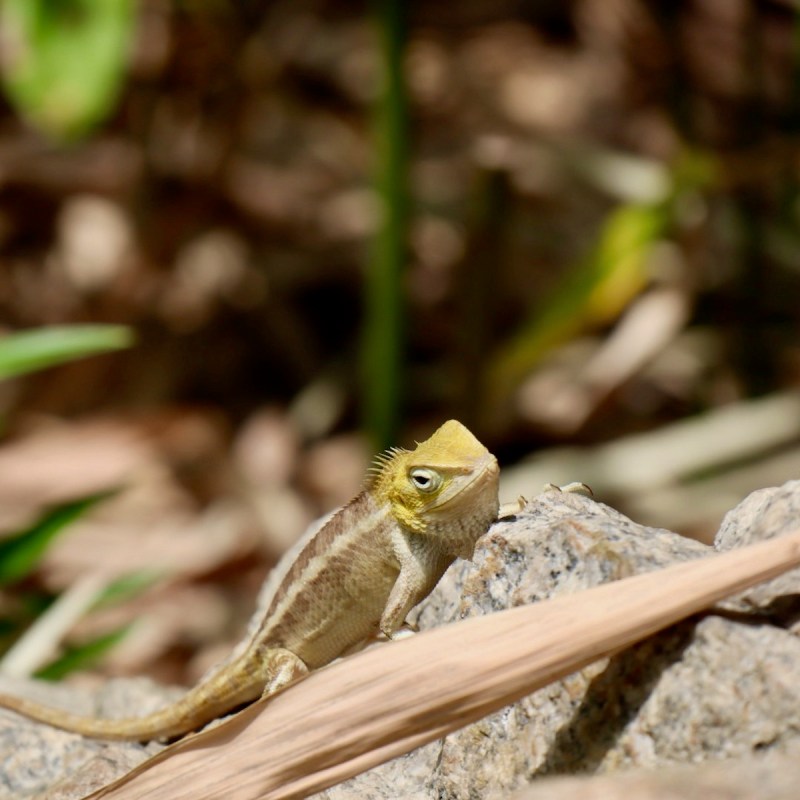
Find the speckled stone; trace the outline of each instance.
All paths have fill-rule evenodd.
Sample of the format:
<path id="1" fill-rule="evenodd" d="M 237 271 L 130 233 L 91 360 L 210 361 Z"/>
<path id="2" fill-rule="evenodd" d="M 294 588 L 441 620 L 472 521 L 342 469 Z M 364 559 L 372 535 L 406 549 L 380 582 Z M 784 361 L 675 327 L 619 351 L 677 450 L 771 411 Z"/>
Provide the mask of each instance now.
<path id="1" fill-rule="evenodd" d="M 781 752 L 800 740 L 800 640 L 791 633 L 791 622 L 800 611 L 797 577 L 772 581 L 770 590 L 745 593 L 716 613 L 708 613 L 675 626 L 610 659 L 601 660 L 460 731 L 318 795 L 327 800 L 357 798 L 472 799 L 507 798 L 514 790 L 546 783 L 545 776 L 693 763 L 719 759 L 747 759 L 755 753 Z M 474 564 L 457 563 L 415 615 L 421 628 L 550 598 L 713 553 L 713 549 L 665 530 L 642 527 L 602 504 L 577 495 L 547 493 L 532 501 L 514 520 L 498 523 L 477 547 Z M 800 515 L 800 482 L 754 494 L 727 516 L 716 545 L 721 549 L 739 546 L 797 526 Z M 571 798 L 624 796 L 601 794 L 564 794 Z M 702 796 L 696 793 L 663 794 L 652 797 Z M 554 788 L 545 798 L 562 797 Z M 589 790 L 592 778 L 581 782 Z"/>
<path id="2" fill-rule="evenodd" d="M 43 798 L 50 800 L 71 800 L 81 798 L 129 770 L 164 747 L 156 743 L 105 742 L 54 729 L 23 718 L 0 708 L 0 799 Z M 137 708 L 137 713 L 146 713 L 179 695 L 181 691 L 159 686 L 146 679 L 112 680 L 95 692 L 68 685 L 16 680 L 1 678 L 0 690 L 28 697 L 77 713 L 90 715 L 123 716 Z"/>
<path id="3" fill-rule="evenodd" d="M 789 753 L 771 753 L 734 760 L 710 761 L 703 764 L 672 766 L 655 770 L 640 769 L 592 777 L 564 777 L 544 779 L 512 796 L 512 800 L 692 800 L 699 797 L 708 800 L 797 800 L 800 783 L 800 748 L 794 746 Z"/>
<path id="4" fill-rule="evenodd" d="M 775 538 L 800 528 L 800 481 L 795 480 L 776 488 L 765 489 L 754 492 L 725 516 L 714 541 L 714 548 L 723 552 L 763 540 Z M 789 615 L 796 606 L 791 601 L 791 595 L 800 594 L 800 568 L 785 573 L 769 582 L 763 583 L 740 594 L 729 605 L 747 611 L 758 611 L 769 614 Z"/>

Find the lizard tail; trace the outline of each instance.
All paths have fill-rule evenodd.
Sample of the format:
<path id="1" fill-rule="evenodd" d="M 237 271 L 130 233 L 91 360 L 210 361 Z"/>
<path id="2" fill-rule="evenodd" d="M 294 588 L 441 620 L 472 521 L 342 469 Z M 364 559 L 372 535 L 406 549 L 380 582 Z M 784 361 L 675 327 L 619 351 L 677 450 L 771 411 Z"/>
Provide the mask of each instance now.
<path id="1" fill-rule="evenodd" d="M 37 721 L 90 737 L 117 740 L 147 741 L 157 739 L 170 739 L 200 728 L 208 722 L 243 704 L 253 701 L 261 694 L 261 686 L 250 681 L 243 681 L 241 673 L 237 670 L 224 669 L 205 682 L 200 684 L 176 701 L 148 715 L 116 719 L 96 718 L 71 713 L 27 699 L 0 693 L 0 707 L 12 710 Z"/>
<path id="2" fill-rule="evenodd" d="M 0 693 L 0 708 L 6 708 L 43 723 L 89 737 L 118 740 L 145 741 L 174 738 L 194 730 L 244 704 L 250 703 L 260 696 L 274 693 L 308 672 L 305 664 L 293 653 L 282 648 L 257 647 L 250 649 L 236 659 L 220 669 L 172 704 L 145 716 L 114 719 L 87 717 L 67 712 L 26 699 Z"/>

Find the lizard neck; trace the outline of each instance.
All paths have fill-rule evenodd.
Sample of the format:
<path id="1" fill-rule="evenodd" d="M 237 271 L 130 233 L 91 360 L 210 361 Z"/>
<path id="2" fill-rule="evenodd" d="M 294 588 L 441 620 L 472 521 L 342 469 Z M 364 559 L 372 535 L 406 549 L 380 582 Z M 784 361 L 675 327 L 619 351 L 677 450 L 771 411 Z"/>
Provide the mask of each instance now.
<path id="1" fill-rule="evenodd" d="M 487 499 L 486 504 L 479 504 L 468 513 L 451 516 L 438 517 L 434 516 L 428 520 L 424 536 L 437 543 L 439 549 L 453 557 L 457 556 L 466 559 L 471 559 L 477 540 L 484 535 L 490 526 L 497 518 L 498 510 L 496 502 L 492 503 Z"/>

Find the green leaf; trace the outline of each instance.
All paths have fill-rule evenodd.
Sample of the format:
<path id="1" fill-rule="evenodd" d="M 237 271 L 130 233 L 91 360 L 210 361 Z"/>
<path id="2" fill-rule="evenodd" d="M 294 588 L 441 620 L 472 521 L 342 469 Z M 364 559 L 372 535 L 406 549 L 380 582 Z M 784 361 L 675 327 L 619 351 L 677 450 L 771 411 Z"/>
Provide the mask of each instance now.
<path id="1" fill-rule="evenodd" d="M 113 108 L 122 83 L 134 21 L 134 0 L 4 0 L 0 12 L 4 52 L 2 77 L 8 96 L 20 112 L 39 128 L 56 137 L 69 139 L 80 136 L 107 116 Z"/>
<path id="2" fill-rule="evenodd" d="M 63 504 L 46 513 L 42 518 L 25 531 L 4 540 L 0 541 L 0 587 L 22 579 L 34 571 L 51 542 L 72 523 L 83 516 L 98 503 L 110 496 L 113 492 L 103 492 L 79 500 Z"/>
<path id="3" fill-rule="evenodd" d="M 124 602 L 137 596 L 154 584 L 165 573 L 154 569 L 144 569 L 123 576 L 109 584 L 101 593 L 94 605 L 95 608 L 103 608 Z"/>
<path id="4" fill-rule="evenodd" d="M 0 339 L 0 380 L 27 373 L 72 360 L 103 352 L 125 348 L 133 344 L 133 335 L 129 327 L 115 325 L 76 325 L 47 327 L 12 334 Z"/>
<path id="5" fill-rule="evenodd" d="M 648 262 L 655 246 L 680 226 L 682 200 L 718 181 L 718 167 L 708 154 L 701 151 L 687 150 L 680 154 L 670 169 L 669 185 L 663 198 L 654 201 L 622 203 L 609 213 L 592 248 L 585 259 L 574 267 L 544 306 L 535 309 L 512 338 L 503 344 L 493 357 L 487 384 L 490 408 L 497 409 L 549 351 L 587 328 L 612 323 L 649 281 Z"/>
<path id="6" fill-rule="evenodd" d="M 36 672 L 36 677 L 43 680 L 54 681 L 59 680 L 71 672 L 87 667 L 95 663 L 100 659 L 127 635 L 133 625 L 127 624 L 109 633 L 97 637 L 79 645 L 66 648 L 64 653 L 57 659 Z"/>
<path id="7" fill-rule="evenodd" d="M 512 339 L 496 354 L 491 368 L 489 385 L 493 404 L 501 402 L 551 349 L 588 327 L 612 321 L 643 288 L 648 280 L 647 260 L 652 248 L 666 232 L 671 219 L 671 205 L 664 203 L 654 204 L 623 204 L 613 211 L 607 219 L 596 244 L 586 260 L 575 267 L 544 306 L 535 310 Z"/>

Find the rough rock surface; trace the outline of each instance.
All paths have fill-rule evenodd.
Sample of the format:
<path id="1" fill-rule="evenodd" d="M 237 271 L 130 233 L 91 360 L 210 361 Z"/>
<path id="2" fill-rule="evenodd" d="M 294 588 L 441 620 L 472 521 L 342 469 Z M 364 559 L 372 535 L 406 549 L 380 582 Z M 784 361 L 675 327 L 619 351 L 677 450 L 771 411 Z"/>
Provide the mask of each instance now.
<path id="1" fill-rule="evenodd" d="M 718 609 L 675 626 L 610 659 L 602 660 L 475 724 L 320 794 L 320 798 L 501 798 L 528 786 L 529 798 L 615 797 L 611 794 L 577 794 L 576 781 L 589 793 L 594 782 L 650 779 L 611 775 L 584 779 L 548 780 L 546 776 L 735 759 L 739 761 L 765 751 L 774 759 L 800 739 L 800 640 L 792 631 L 800 610 L 800 578 L 797 570 L 729 601 Z M 421 629 L 563 594 L 709 554 L 713 549 L 668 531 L 639 526 L 606 506 L 577 495 L 548 493 L 532 501 L 515 519 L 498 523 L 477 546 L 474 563 L 458 562 L 447 574 L 430 598 L 416 610 L 414 619 Z M 152 754 L 160 746 L 97 742 L 46 728 L 0 710 L 0 797 L 78 798 Z M 728 549 L 785 532 L 800 520 L 800 481 L 753 494 L 726 517 L 714 547 Z M 0 684 L 0 688 L 27 692 L 77 711 L 114 715 L 143 712 L 169 698 L 145 682 L 115 682 L 95 696 L 65 687 L 32 688 Z M 702 789 L 709 764 L 694 778 L 679 771 L 677 780 Z"/>
<path id="2" fill-rule="evenodd" d="M 682 765 L 653 770 L 640 769 L 590 777 L 568 777 L 544 779 L 536 782 L 529 788 L 513 795 L 513 800 L 634 800 L 687 800 L 697 798 L 709 800 L 797 800 L 800 783 L 800 748 L 793 747 L 791 752 L 784 754 L 773 753 L 735 760 L 713 761 L 698 765 Z"/>
<path id="3" fill-rule="evenodd" d="M 0 708 L 0 798 L 40 798 L 50 800 L 69 800 L 82 797 L 114 779 L 162 749 L 162 745 L 93 740 L 36 723 Z M 178 695 L 181 691 L 158 686 L 146 679 L 112 680 L 95 692 L 62 684 L 52 684 L 3 678 L 0 682 L 1 691 L 29 697 L 79 714 L 114 717 L 147 713 Z"/>
<path id="4" fill-rule="evenodd" d="M 725 603 L 719 613 L 708 613 L 677 625 L 612 658 L 600 661 L 473 725 L 318 795 L 331 800 L 351 798 L 500 798 L 547 775 L 604 772 L 625 768 L 697 763 L 717 759 L 741 759 L 761 752 L 780 752 L 800 740 L 800 639 L 790 631 L 800 611 L 800 578 L 797 570 Z M 532 501 L 514 521 L 498 523 L 476 549 L 475 564 L 457 563 L 416 615 L 422 628 L 564 594 L 712 553 L 711 548 L 667 531 L 639 526 L 613 510 L 578 495 L 547 494 Z M 714 547 L 728 549 L 788 531 L 800 518 L 800 481 L 756 493 L 727 515 Z M 561 797 L 558 781 L 541 797 Z M 564 797 L 585 797 L 570 787 Z M 687 792 L 653 797 L 699 796 Z M 589 791 L 593 778 L 579 781 Z M 748 798 L 773 797 L 753 791 Z M 585 794 L 586 798 L 611 797 L 603 794 Z"/>

